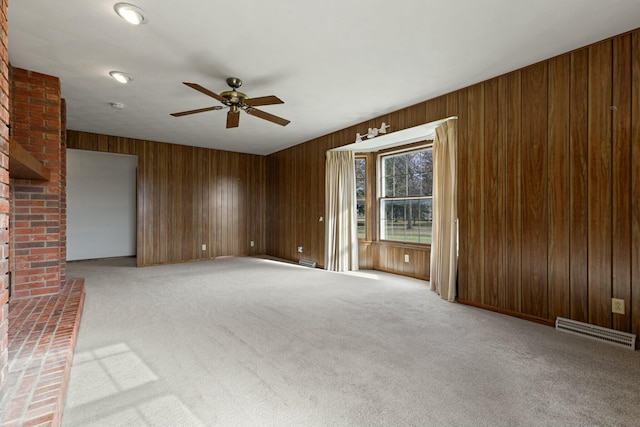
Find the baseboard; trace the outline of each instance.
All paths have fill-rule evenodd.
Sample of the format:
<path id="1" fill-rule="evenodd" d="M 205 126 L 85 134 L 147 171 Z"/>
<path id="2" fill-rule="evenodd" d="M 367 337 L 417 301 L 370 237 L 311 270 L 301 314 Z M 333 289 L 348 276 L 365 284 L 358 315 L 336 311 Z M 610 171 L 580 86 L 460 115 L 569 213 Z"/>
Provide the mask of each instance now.
<path id="1" fill-rule="evenodd" d="M 431 278 L 412 274 L 387 269 L 377 268 L 373 267 L 375 268 L 370 268 L 375 271 L 379 271 L 383 272 L 397 275 L 416 279 L 428 282 Z"/>
<path id="2" fill-rule="evenodd" d="M 515 317 L 553 327 L 555 326 L 555 321 L 535 316 L 509 310 L 497 307 L 466 300 L 458 299 L 457 302 L 466 305 L 472 306 L 483 309 Z"/>

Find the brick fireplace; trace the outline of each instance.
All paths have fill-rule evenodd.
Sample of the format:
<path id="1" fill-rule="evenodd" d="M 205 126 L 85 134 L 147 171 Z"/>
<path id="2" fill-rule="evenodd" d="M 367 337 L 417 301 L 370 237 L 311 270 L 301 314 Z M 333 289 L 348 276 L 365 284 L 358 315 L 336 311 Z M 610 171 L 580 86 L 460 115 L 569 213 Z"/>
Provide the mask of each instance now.
<path id="1" fill-rule="evenodd" d="M 43 165 L 48 173 L 48 180 L 34 179 L 18 179 L 11 176 L 10 267 L 12 274 L 12 298 L 57 294 L 64 279 L 66 251 L 65 161 L 66 157 L 64 119 L 64 103 L 60 96 L 60 83 L 58 78 L 18 68 L 11 68 L 11 140 L 21 146 Z"/>

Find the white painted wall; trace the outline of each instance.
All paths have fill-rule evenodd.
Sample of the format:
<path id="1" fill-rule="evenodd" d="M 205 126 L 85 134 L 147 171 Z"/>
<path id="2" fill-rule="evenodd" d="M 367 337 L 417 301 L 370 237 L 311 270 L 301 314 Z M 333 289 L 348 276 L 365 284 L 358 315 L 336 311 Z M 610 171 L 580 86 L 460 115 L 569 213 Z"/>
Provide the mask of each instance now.
<path id="1" fill-rule="evenodd" d="M 115 154 L 82 150 L 67 149 L 67 260 L 76 260 L 136 255 L 136 178 L 137 156 Z"/>

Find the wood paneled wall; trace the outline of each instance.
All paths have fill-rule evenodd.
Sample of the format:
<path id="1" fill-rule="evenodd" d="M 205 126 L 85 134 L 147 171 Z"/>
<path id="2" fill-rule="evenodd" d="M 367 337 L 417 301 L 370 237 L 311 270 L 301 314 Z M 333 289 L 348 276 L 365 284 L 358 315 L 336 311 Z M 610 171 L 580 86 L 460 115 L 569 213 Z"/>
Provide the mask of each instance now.
<path id="1" fill-rule="evenodd" d="M 267 254 L 297 260 L 296 246 L 304 246 L 304 256 L 323 262 L 324 224 L 317 221 L 324 211 L 324 167 L 326 150 L 353 142 L 355 133 L 385 122 L 395 131 L 454 115 L 458 117 L 459 216 L 460 220 L 459 301 L 551 324 L 558 315 L 640 335 L 640 29 L 560 56 L 284 150 L 268 157 L 268 234 Z M 389 270 L 404 270 L 390 252 L 402 253 L 406 248 L 375 243 L 363 244 L 363 265 Z M 611 297 L 625 299 L 625 315 L 611 313 Z"/>
<path id="2" fill-rule="evenodd" d="M 139 266 L 214 258 L 220 256 L 264 254 L 266 249 L 265 230 L 265 208 L 266 158 L 260 156 L 81 132 L 69 130 L 68 135 L 68 148 L 138 155 L 138 211 L 137 262 Z M 201 250 L 203 244 L 207 245 L 207 251 Z M 256 245 L 250 247 L 251 239 Z"/>
<path id="3" fill-rule="evenodd" d="M 302 258 L 312 259 L 320 265 L 324 264 L 323 254 L 324 246 L 324 221 L 319 220 L 324 216 L 324 162 L 326 150 L 342 144 L 335 143 L 333 137 L 304 144 L 270 155 L 267 159 L 267 191 L 269 195 L 267 202 L 267 254 L 296 261 Z M 297 253 L 297 246 L 303 246 L 303 253 Z"/>
<path id="4" fill-rule="evenodd" d="M 391 242 L 373 242 L 371 245 L 372 269 L 393 273 L 424 280 L 430 280 L 430 248 L 419 245 L 414 245 Z M 408 256 L 408 262 L 404 259 Z M 361 255 L 367 255 L 366 253 Z"/>
<path id="5" fill-rule="evenodd" d="M 459 102 L 467 107 L 459 113 L 461 169 L 460 173 L 461 237 L 463 243 L 460 262 L 459 297 L 462 301 L 549 321 L 561 316 L 621 330 L 638 332 L 640 328 L 640 296 L 631 291 L 640 279 L 637 264 L 640 234 L 631 228 L 640 211 L 640 199 L 632 197 L 640 176 L 631 169 L 638 160 L 638 136 L 631 135 L 640 118 L 632 107 L 640 88 L 638 56 L 640 49 L 639 30 L 549 60 L 482 83 L 459 92 Z M 625 315 L 611 313 L 611 297 L 625 299 Z"/>

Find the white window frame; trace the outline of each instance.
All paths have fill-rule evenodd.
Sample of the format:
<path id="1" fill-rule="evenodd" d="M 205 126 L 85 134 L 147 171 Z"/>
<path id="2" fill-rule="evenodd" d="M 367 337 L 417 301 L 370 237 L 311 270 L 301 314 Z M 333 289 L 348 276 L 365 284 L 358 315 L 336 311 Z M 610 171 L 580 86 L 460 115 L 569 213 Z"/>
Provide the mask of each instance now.
<path id="1" fill-rule="evenodd" d="M 418 151 L 433 149 L 432 141 L 428 141 L 423 145 L 392 151 L 381 153 L 377 155 L 376 168 L 376 192 L 377 224 L 379 240 L 382 241 L 407 244 L 413 244 L 429 246 L 431 243 L 431 239 L 427 242 L 419 242 L 409 241 L 406 236 L 404 240 L 386 238 L 386 220 L 383 210 L 384 201 L 389 200 L 433 200 L 433 194 L 426 196 L 389 197 L 384 194 L 385 189 L 383 159 L 386 157 L 396 156 Z"/>

